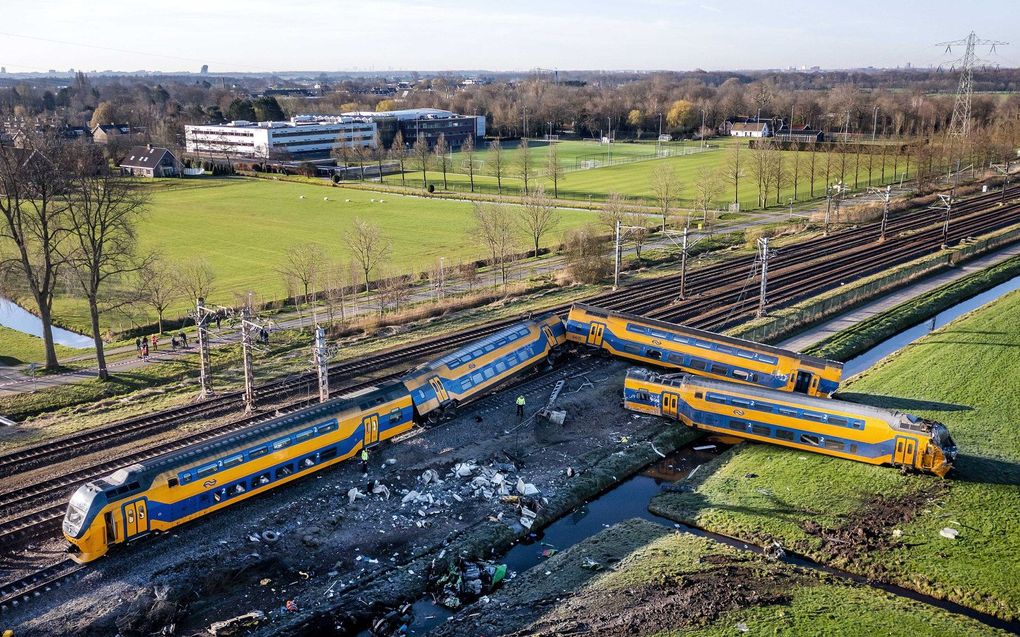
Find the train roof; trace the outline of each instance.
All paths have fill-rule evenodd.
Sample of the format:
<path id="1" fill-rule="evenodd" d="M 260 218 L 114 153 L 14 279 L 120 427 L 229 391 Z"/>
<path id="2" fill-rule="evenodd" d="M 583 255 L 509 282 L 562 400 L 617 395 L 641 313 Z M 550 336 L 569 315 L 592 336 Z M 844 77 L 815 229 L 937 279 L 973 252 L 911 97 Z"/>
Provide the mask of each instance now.
<path id="1" fill-rule="evenodd" d="M 421 364 L 401 378 L 407 379 L 443 366 L 449 366 L 478 349 L 484 349 L 488 345 L 523 330 L 527 331 L 528 327 L 537 321 L 530 319 L 512 325 L 481 339 L 472 342 L 440 358 Z M 516 337 L 524 337 L 523 333 Z"/>
<path id="2" fill-rule="evenodd" d="M 598 316 L 616 316 L 629 321 L 637 322 L 658 327 L 668 331 L 681 332 L 705 339 L 761 351 L 776 355 L 795 357 L 802 361 L 819 367 L 832 366 L 842 369 L 844 363 L 837 361 L 818 357 L 748 340 L 720 334 L 683 325 L 649 318 L 637 315 L 580 303 L 572 304 Z"/>
<path id="3" fill-rule="evenodd" d="M 405 394 L 406 390 L 402 384 L 391 383 L 354 397 L 341 397 L 300 409 L 291 413 L 275 417 L 266 422 L 255 424 L 239 431 L 223 434 L 208 441 L 191 445 L 181 450 L 167 453 L 131 466 L 120 469 L 109 476 L 93 481 L 104 490 L 131 482 L 149 482 L 156 476 L 166 471 L 199 462 L 207 456 L 224 453 L 240 445 L 264 438 L 272 437 L 289 430 L 299 428 L 328 414 L 336 414 L 354 408 L 364 408 L 383 403 Z"/>
<path id="4" fill-rule="evenodd" d="M 657 382 L 677 387 L 688 386 L 723 392 L 738 392 L 744 395 L 770 402 L 784 402 L 802 407 L 826 412 L 835 411 L 865 417 L 879 418 L 897 426 L 902 426 L 902 418 L 911 416 L 901 412 L 853 402 L 816 397 L 796 393 L 765 389 L 743 384 L 705 378 L 689 374 L 661 374 L 642 368 L 631 368 L 627 373 L 628 378 L 638 378 L 652 382 Z"/>

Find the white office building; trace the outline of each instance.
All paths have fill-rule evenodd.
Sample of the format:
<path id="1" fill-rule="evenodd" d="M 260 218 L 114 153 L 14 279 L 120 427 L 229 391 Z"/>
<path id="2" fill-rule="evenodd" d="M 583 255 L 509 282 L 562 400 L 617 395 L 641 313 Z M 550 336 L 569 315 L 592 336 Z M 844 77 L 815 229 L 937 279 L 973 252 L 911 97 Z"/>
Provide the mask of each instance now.
<path id="1" fill-rule="evenodd" d="M 328 157 L 333 150 L 342 146 L 367 148 L 374 146 L 374 139 L 377 128 L 376 123 L 368 118 L 345 116 L 322 116 L 307 115 L 294 117 L 288 121 L 269 121 L 263 122 L 235 121 L 220 125 L 205 125 L 185 126 L 186 152 L 198 155 L 225 157 L 231 159 L 249 158 L 258 159 L 279 159 L 283 160 L 322 157 Z"/>

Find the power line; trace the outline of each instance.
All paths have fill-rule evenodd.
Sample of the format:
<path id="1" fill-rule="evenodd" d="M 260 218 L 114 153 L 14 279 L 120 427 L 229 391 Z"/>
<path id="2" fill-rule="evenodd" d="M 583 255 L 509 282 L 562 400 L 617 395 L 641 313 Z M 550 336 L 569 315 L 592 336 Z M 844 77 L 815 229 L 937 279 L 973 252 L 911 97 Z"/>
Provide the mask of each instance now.
<path id="1" fill-rule="evenodd" d="M 965 53 L 959 60 L 961 74 L 952 117 L 950 125 L 947 131 L 947 136 L 958 138 L 965 137 L 969 131 L 973 88 L 973 69 L 978 59 L 975 53 L 975 46 L 980 45 L 990 45 L 989 53 L 995 53 L 997 45 L 1008 45 L 1009 42 L 979 39 L 973 31 L 964 39 L 937 43 L 936 46 L 946 46 L 946 53 L 952 53 L 952 46 L 965 46 Z"/>

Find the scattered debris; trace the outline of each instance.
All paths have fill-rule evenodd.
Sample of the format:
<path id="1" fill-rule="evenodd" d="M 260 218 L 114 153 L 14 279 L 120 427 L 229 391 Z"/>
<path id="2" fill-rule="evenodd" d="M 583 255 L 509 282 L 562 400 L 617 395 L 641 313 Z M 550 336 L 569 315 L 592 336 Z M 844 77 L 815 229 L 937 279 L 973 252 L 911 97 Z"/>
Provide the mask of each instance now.
<path id="1" fill-rule="evenodd" d="M 284 608 L 287 612 L 299 612 L 299 607 L 296 599 L 286 600 Z"/>
<path id="2" fill-rule="evenodd" d="M 763 553 L 768 559 L 775 560 L 779 560 L 785 557 L 786 553 L 781 544 L 778 541 L 774 540 L 763 548 Z"/>
<path id="3" fill-rule="evenodd" d="M 386 500 L 389 500 L 391 496 L 390 490 L 385 485 L 380 483 L 379 481 L 375 481 L 372 490 L 372 494 L 383 494 Z"/>
<path id="4" fill-rule="evenodd" d="M 666 458 L 667 456 L 657 449 L 654 444 L 650 441 L 649 443 L 653 451 L 658 455 L 663 458 Z"/>
<path id="5" fill-rule="evenodd" d="M 352 487 L 348 492 L 349 504 L 353 504 L 357 499 L 362 499 L 368 497 L 363 493 L 356 487 Z"/>
<path id="6" fill-rule="evenodd" d="M 566 417 L 566 411 L 558 410 L 551 410 L 544 408 L 538 412 L 537 416 L 550 422 L 557 425 L 563 425 Z"/>
<path id="7" fill-rule="evenodd" d="M 752 473 L 746 473 L 743 478 L 750 479 L 751 479 L 759 477 L 758 474 Z"/>
<path id="8" fill-rule="evenodd" d="M 744 633 L 748 632 L 749 628 L 746 623 L 742 622 L 738 622 L 740 623 L 737 623 L 736 628 L 739 632 Z"/>
<path id="9" fill-rule="evenodd" d="M 716 450 L 718 445 L 712 444 L 707 445 L 694 446 L 693 451 L 703 451 Z"/>
<path id="10" fill-rule="evenodd" d="M 689 474 L 686 479 L 688 479 L 692 478 L 702 465 L 699 464 L 699 465 L 694 468 Z"/>
<path id="11" fill-rule="evenodd" d="M 946 527 L 941 529 L 939 533 L 940 536 L 947 539 L 956 539 L 959 534 L 958 530 L 950 527 Z"/>
<path id="12" fill-rule="evenodd" d="M 596 571 L 601 569 L 602 567 L 601 563 L 587 556 L 585 556 L 581 566 L 584 569 Z"/>
<path id="13" fill-rule="evenodd" d="M 277 531 L 267 530 L 260 534 L 262 541 L 269 543 L 274 543 L 280 539 L 280 535 Z"/>
<path id="14" fill-rule="evenodd" d="M 256 627 L 265 619 L 265 614 L 261 611 L 256 610 L 230 619 L 212 623 L 208 628 L 207 632 L 215 637 L 229 637 L 240 634 Z"/>
<path id="15" fill-rule="evenodd" d="M 485 562 L 475 562 L 464 560 L 459 565 L 451 564 L 449 571 L 438 580 L 437 584 L 443 586 L 439 604 L 451 609 L 459 608 L 463 604 L 480 598 L 482 594 L 491 592 L 506 576 L 508 567 L 504 564 L 497 564 Z"/>

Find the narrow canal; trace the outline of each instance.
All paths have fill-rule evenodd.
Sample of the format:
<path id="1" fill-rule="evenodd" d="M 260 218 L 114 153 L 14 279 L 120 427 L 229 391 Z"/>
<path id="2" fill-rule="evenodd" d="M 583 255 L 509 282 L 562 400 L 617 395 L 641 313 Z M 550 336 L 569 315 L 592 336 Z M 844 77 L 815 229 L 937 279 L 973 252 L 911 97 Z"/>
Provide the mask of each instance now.
<path id="1" fill-rule="evenodd" d="M 41 320 L 34 315 L 10 300 L 0 297 L 0 325 L 33 336 L 41 338 L 43 333 Z M 58 344 L 73 348 L 90 348 L 94 345 L 91 337 L 53 326 L 53 340 Z"/>

